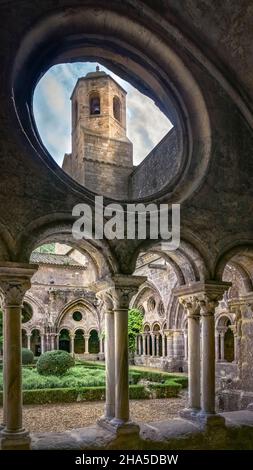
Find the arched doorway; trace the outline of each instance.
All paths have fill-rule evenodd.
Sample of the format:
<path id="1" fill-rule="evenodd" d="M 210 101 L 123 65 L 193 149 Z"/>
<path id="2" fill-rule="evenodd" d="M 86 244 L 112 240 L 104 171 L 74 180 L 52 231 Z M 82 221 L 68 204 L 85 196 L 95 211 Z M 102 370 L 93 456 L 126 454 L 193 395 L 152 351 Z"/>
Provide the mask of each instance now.
<path id="1" fill-rule="evenodd" d="M 228 327 L 225 333 L 224 338 L 224 357 L 225 361 L 229 362 L 233 362 L 234 360 L 234 334 L 230 327 Z"/>
<path id="2" fill-rule="evenodd" d="M 59 336 L 59 349 L 62 350 L 66 351 L 70 353 L 70 338 L 69 331 L 66 329 L 62 329 Z"/>
<path id="3" fill-rule="evenodd" d="M 99 352 L 99 341 L 98 332 L 95 330 L 91 330 L 89 340 L 89 353 L 92 354 L 98 354 Z"/>
<path id="4" fill-rule="evenodd" d="M 84 334 L 83 330 L 79 329 L 75 331 L 74 346 L 74 352 L 77 354 L 83 354 L 85 351 L 85 343 Z"/>
<path id="5" fill-rule="evenodd" d="M 41 337 L 40 332 L 38 329 L 34 329 L 32 332 L 31 337 L 31 346 L 30 348 L 33 352 L 35 357 L 40 356 L 41 354 Z"/>
<path id="6" fill-rule="evenodd" d="M 21 330 L 22 334 L 22 348 L 26 348 L 28 347 L 27 334 L 25 330 L 23 329 Z"/>

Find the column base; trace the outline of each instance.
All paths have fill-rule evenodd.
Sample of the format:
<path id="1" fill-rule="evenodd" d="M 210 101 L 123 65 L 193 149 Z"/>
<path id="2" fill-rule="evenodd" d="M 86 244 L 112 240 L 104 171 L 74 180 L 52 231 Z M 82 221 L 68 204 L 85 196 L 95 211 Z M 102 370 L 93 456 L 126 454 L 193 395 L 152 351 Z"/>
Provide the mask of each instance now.
<path id="1" fill-rule="evenodd" d="M 22 430 L 18 432 L 10 432 L 3 430 L 2 429 L 0 443 L 1 441 L 1 450 L 29 450 L 30 448 L 31 439 L 28 432 L 24 430 Z"/>
<path id="2" fill-rule="evenodd" d="M 222 416 L 218 414 L 212 413 L 208 413 L 204 411 L 200 411 L 197 416 L 197 419 L 199 423 L 202 427 L 212 428 L 217 427 L 225 427 L 225 418 Z"/>
<path id="3" fill-rule="evenodd" d="M 117 436 L 121 435 L 125 435 L 134 434 L 139 435 L 140 428 L 139 425 L 131 421 L 125 421 L 115 418 L 111 418 L 103 417 L 99 419 L 98 418 L 97 424 L 107 430 L 111 432 Z"/>
<path id="4" fill-rule="evenodd" d="M 198 421 L 198 416 L 200 412 L 200 408 L 185 408 L 179 412 L 180 418 L 181 416 L 184 420 L 185 419 L 193 421 Z"/>

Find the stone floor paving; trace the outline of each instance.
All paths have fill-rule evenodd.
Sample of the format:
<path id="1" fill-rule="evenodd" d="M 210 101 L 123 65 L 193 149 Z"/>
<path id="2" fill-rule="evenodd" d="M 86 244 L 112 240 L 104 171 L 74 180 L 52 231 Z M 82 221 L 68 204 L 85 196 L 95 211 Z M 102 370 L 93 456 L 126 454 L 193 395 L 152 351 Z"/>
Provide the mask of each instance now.
<path id="1" fill-rule="evenodd" d="M 24 405 L 23 418 L 25 428 L 32 432 L 60 432 L 94 424 L 98 418 L 102 416 L 104 409 L 104 402 L 84 402 L 80 403 L 59 404 L 41 405 Z M 131 400 L 130 403 L 131 418 L 135 421 L 142 422 L 148 422 L 161 421 L 178 416 L 178 412 L 185 407 L 186 401 L 186 393 L 184 392 L 177 398 L 166 399 L 136 400 Z M 2 419 L 2 409 L 0 409 L 0 423 Z"/>

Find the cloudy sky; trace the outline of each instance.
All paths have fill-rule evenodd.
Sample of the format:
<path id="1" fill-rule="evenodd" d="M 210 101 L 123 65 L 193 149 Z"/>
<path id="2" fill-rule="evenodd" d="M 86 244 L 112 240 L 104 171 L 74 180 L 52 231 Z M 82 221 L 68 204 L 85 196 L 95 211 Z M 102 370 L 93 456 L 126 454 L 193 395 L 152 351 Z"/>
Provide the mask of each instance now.
<path id="1" fill-rule="evenodd" d="M 37 126 L 43 142 L 49 152 L 60 166 L 62 163 L 64 153 L 71 153 L 71 109 L 70 96 L 78 78 L 86 75 L 87 72 L 94 71 L 97 63 L 87 63 L 62 64 L 52 67 L 42 78 L 35 89 L 34 98 L 34 113 Z M 106 68 L 99 64 L 101 70 L 104 70 L 112 76 L 127 92 L 127 134 L 129 138 L 133 143 L 134 159 L 134 165 L 140 163 L 155 145 L 159 142 L 172 126 L 169 120 L 160 111 L 151 99 L 140 93 L 138 90 Z"/>

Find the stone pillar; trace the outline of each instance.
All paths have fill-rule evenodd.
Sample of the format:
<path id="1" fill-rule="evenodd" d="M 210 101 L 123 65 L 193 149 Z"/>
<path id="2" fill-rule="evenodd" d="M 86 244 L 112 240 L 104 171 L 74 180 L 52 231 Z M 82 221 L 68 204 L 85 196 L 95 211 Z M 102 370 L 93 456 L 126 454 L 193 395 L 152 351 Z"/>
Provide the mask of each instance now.
<path id="1" fill-rule="evenodd" d="M 136 335 L 135 340 L 135 355 L 138 355 L 138 335 Z"/>
<path id="2" fill-rule="evenodd" d="M 185 297 L 180 299 L 184 306 L 187 313 L 188 327 L 188 369 L 189 391 L 189 413 L 193 415 L 200 411 L 200 322 L 199 307 L 196 300 L 193 296 Z"/>
<path id="3" fill-rule="evenodd" d="M 85 345 L 85 354 L 89 354 L 89 339 L 90 335 L 84 335 Z"/>
<path id="4" fill-rule="evenodd" d="M 152 349 L 152 357 L 155 357 L 155 351 L 156 353 L 155 348 L 155 337 L 154 333 L 151 333 Z"/>
<path id="5" fill-rule="evenodd" d="M 113 304 L 111 296 L 105 292 L 101 292 L 96 295 L 101 301 L 104 309 L 105 327 L 105 354 L 106 376 L 106 399 L 104 416 L 97 422 L 103 424 L 103 421 L 109 421 L 115 417 L 115 340 L 114 317 Z"/>
<path id="6" fill-rule="evenodd" d="M 224 341 L 225 333 L 226 332 L 222 331 L 220 333 L 220 359 L 223 363 L 225 359 L 224 351 L 225 347 L 224 349 Z"/>
<path id="7" fill-rule="evenodd" d="M 146 356 L 146 334 L 142 334 L 142 338 L 143 352 L 143 356 Z"/>
<path id="8" fill-rule="evenodd" d="M 100 335 L 99 342 L 99 354 L 103 354 L 103 339 Z"/>
<path id="9" fill-rule="evenodd" d="M 219 337 L 220 339 L 219 333 L 217 330 L 215 333 L 215 355 L 216 361 L 219 361 L 220 357 L 219 350 L 219 341 L 220 343 Z"/>
<path id="10" fill-rule="evenodd" d="M 72 333 L 69 335 L 70 339 L 70 353 L 74 358 L 74 345 L 75 337 L 75 333 Z"/>
<path id="11" fill-rule="evenodd" d="M 140 285 L 146 281 L 146 277 L 125 275 L 113 275 L 112 280 L 113 285 L 109 291 L 113 299 L 114 315 L 115 339 L 115 417 L 110 423 L 118 430 L 127 428 L 132 430 L 132 432 L 136 432 L 139 430 L 138 426 L 129 425 L 129 390 L 128 367 L 128 311 L 131 298 L 136 294 Z"/>
<path id="12" fill-rule="evenodd" d="M 0 266 L 0 288 L 3 294 L 4 333 L 4 353 L 5 357 L 4 378 L 5 382 L 4 389 L 5 426 L 1 435 L 1 449 L 28 449 L 30 445 L 30 440 L 28 432 L 23 428 L 22 419 L 22 375 L 21 352 L 22 345 L 21 336 L 21 325 L 22 303 L 25 293 L 30 287 L 30 280 L 38 266 L 27 264 L 5 263 Z"/>
<path id="13" fill-rule="evenodd" d="M 186 328 L 184 331 L 184 360 L 187 361 L 188 359 L 188 331 Z"/>
<path id="14" fill-rule="evenodd" d="M 230 287 L 231 283 L 221 282 L 209 282 L 204 285 L 203 293 L 198 295 L 198 299 L 200 307 L 200 313 L 202 321 L 201 338 L 202 345 L 201 376 L 201 411 L 200 418 L 205 421 L 209 420 L 209 417 L 215 414 L 215 322 L 214 317 L 215 313 L 215 309 L 218 305 L 219 301 L 222 300 L 224 292 Z M 222 422 L 224 423 L 224 418 L 219 417 Z"/>
<path id="15" fill-rule="evenodd" d="M 42 355 L 45 351 L 45 335 L 43 334 L 41 334 L 41 353 Z"/>
<path id="16" fill-rule="evenodd" d="M 214 318 L 215 308 L 218 304 L 218 301 L 222 299 L 224 293 L 231 285 L 232 283 L 211 281 L 205 282 L 200 281 L 193 284 L 174 289 L 173 293 L 179 297 L 180 302 L 182 302 L 186 309 L 188 318 L 188 366 L 189 388 L 189 406 L 195 411 L 189 417 L 195 416 L 200 404 L 200 394 L 201 396 L 201 412 L 196 415 L 202 423 L 211 422 L 208 418 L 215 413 L 215 345 Z M 202 320 L 201 331 L 201 362 L 200 359 L 200 344 L 199 337 L 200 333 L 199 314 Z M 224 424 L 224 417 L 215 418 L 215 423 Z M 199 389 L 200 379 L 201 375 L 201 394 Z M 201 364 L 201 374 L 199 370 Z"/>
<path id="17" fill-rule="evenodd" d="M 150 335 L 151 334 L 147 333 L 147 356 L 150 356 Z"/>
<path id="18" fill-rule="evenodd" d="M 138 335 L 138 355 L 142 356 L 141 355 L 141 350 L 142 352 L 141 347 L 141 335 Z"/>
<path id="19" fill-rule="evenodd" d="M 165 334 L 162 334 L 162 357 L 165 358 L 166 354 L 166 348 L 165 344 L 166 342 L 166 338 Z"/>
<path id="20" fill-rule="evenodd" d="M 57 334 L 56 337 L 56 349 L 59 350 L 59 334 Z M 42 338 L 43 334 L 41 337 L 41 346 L 42 344 Z"/>
<path id="21" fill-rule="evenodd" d="M 27 334 L 27 347 L 30 351 L 31 347 L 31 334 Z"/>
<path id="22" fill-rule="evenodd" d="M 173 358 L 173 335 L 172 330 L 168 330 L 166 331 L 167 343 L 167 356 L 169 360 L 172 360 Z"/>
<path id="23" fill-rule="evenodd" d="M 156 334 L 155 336 L 156 350 L 156 357 L 159 357 L 159 338 L 160 334 Z"/>
<path id="24" fill-rule="evenodd" d="M 51 334 L 51 350 L 54 350 L 55 348 L 55 335 L 53 334 Z"/>

